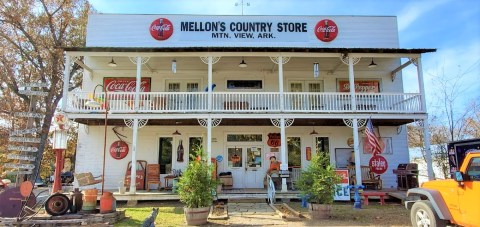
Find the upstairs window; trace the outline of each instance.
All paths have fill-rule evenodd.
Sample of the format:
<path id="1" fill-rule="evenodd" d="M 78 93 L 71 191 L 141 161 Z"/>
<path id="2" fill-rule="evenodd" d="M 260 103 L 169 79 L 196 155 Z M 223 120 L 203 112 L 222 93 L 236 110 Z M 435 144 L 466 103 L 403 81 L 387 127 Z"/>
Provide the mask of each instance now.
<path id="1" fill-rule="evenodd" d="M 263 89 L 263 85 L 262 80 L 227 80 L 227 89 Z"/>

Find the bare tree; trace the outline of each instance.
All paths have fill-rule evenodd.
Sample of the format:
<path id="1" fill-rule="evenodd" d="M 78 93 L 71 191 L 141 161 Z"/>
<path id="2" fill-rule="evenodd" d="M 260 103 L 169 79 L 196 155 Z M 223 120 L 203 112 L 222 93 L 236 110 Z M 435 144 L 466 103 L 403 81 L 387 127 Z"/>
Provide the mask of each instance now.
<path id="1" fill-rule="evenodd" d="M 51 122 L 57 106 L 62 96 L 64 61 L 64 54 L 61 47 L 70 46 L 85 46 L 86 24 L 88 13 L 92 10 L 88 0 L 1 0 L 0 5 L 0 78 L 1 82 L 0 91 L 1 97 L 12 97 L 8 100 L 0 100 L 1 111 L 0 120 L 12 122 L 12 126 L 26 126 L 25 120 L 12 118 L 14 112 L 25 112 L 29 111 L 43 113 L 45 117 L 30 123 L 35 127 L 41 128 L 40 136 L 41 142 L 38 147 L 36 166 L 30 179 L 34 180 L 39 167 L 39 162 L 42 158 L 46 145 Z M 47 96 L 34 98 L 20 92 L 23 88 L 19 85 L 23 83 L 47 83 L 47 87 L 38 88 L 38 91 L 46 92 Z M 80 68 L 76 65 L 72 65 L 69 86 L 69 91 L 79 86 L 81 82 Z"/>

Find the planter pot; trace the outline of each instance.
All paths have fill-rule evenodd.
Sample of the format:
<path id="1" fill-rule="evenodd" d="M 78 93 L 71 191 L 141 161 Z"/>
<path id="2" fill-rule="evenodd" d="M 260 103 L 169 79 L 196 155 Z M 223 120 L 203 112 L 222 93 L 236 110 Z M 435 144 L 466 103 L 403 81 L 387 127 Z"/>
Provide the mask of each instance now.
<path id="1" fill-rule="evenodd" d="M 315 204 L 309 203 L 308 206 L 311 217 L 313 219 L 319 220 L 320 219 L 327 219 L 331 217 L 331 209 L 332 205 L 330 204 Z"/>
<path id="2" fill-rule="evenodd" d="M 187 225 L 199 225 L 206 224 L 208 220 L 208 216 L 210 211 L 210 207 L 194 208 L 190 208 L 184 207 L 184 212 Z"/>

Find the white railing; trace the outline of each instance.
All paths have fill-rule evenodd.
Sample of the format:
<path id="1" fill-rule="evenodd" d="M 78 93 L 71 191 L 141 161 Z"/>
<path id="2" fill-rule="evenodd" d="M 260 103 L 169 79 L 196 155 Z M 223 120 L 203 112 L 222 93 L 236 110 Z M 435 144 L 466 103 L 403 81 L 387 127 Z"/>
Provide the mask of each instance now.
<path id="1" fill-rule="evenodd" d="M 351 97 L 349 93 L 336 93 L 332 92 L 312 93 L 291 92 L 283 94 L 284 110 L 281 109 L 282 98 L 278 92 L 213 92 L 212 97 L 212 109 L 208 110 L 208 92 L 143 92 L 139 94 L 139 106 L 137 111 L 134 106 L 135 94 L 128 92 L 109 92 L 107 101 L 111 112 L 116 113 L 231 113 L 326 113 L 349 113 L 353 112 L 372 113 L 423 113 L 420 94 L 390 93 L 360 93 L 355 95 L 356 101 L 356 110 L 354 111 L 351 104 Z M 105 104 L 105 93 L 96 93 L 94 98 L 92 92 L 71 92 L 68 96 L 67 112 L 90 113 L 103 112 Z M 86 102 L 92 98 L 101 103 L 103 107 L 95 108 L 85 106 Z"/>

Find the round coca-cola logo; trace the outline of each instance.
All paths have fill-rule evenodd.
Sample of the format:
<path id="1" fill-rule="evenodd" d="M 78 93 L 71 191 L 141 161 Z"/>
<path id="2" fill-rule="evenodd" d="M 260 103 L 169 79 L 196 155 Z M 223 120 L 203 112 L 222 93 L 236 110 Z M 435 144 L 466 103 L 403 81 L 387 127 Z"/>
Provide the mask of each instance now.
<path id="1" fill-rule="evenodd" d="M 110 147 L 109 152 L 113 158 L 118 160 L 122 159 L 126 157 L 129 151 L 128 145 L 126 142 L 119 140 L 114 142 L 113 142 Z"/>
<path id="2" fill-rule="evenodd" d="M 315 32 L 316 37 L 320 40 L 324 42 L 328 42 L 332 41 L 337 37 L 338 33 L 338 28 L 334 21 L 327 19 L 325 19 L 320 21 L 316 24 L 314 32 Z"/>
<path id="3" fill-rule="evenodd" d="M 168 19 L 164 18 L 160 18 L 155 20 L 151 23 L 149 30 L 151 35 L 154 39 L 162 41 L 163 40 L 167 40 L 173 33 L 173 24 Z"/>

